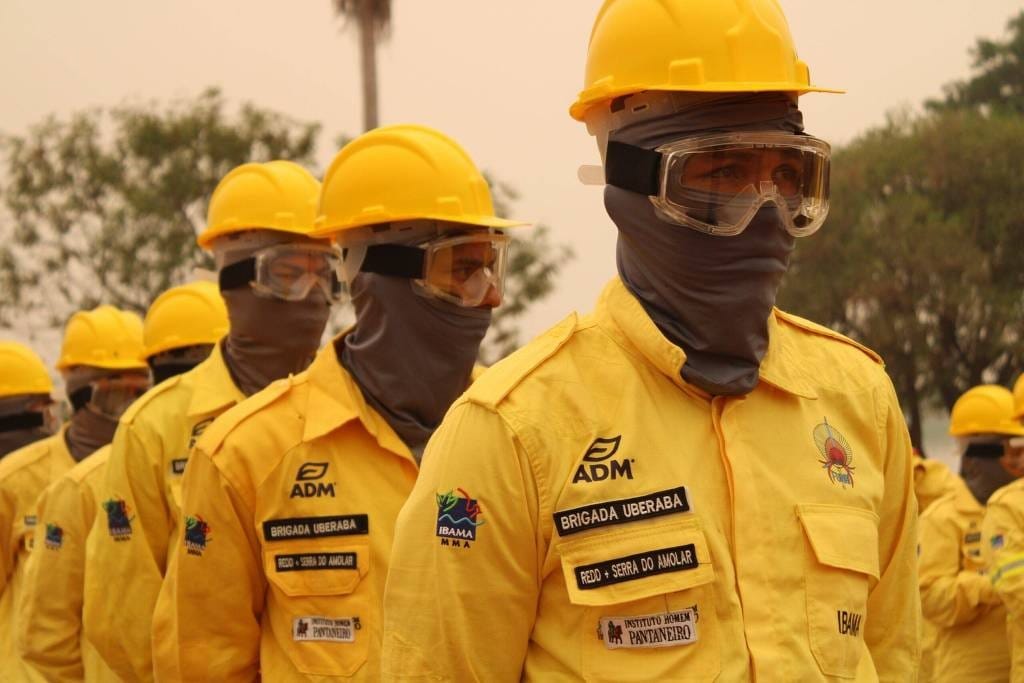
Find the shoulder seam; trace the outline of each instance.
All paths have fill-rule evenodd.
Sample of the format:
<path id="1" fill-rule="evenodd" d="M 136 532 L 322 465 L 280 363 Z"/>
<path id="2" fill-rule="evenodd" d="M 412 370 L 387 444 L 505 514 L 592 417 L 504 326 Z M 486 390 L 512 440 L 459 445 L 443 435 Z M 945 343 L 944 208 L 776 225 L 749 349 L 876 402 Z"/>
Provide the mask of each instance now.
<path id="1" fill-rule="evenodd" d="M 884 367 L 884 360 L 877 352 L 849 337 L 827 327 L 779 309 L 775 309 L 780 320 L 792 326 L 818 336 L 825 337 L 851 346 L 861 351 L 877 364 Z"/>
<path id="2" fill-rule="evenodd" d="M 123 424 L 132 424 L 140 412 L 148 405 L 171 389 L 176 387 L 181 383 L 182 375 L 177 375 L 153 387 L 131 405 L 119 421 Z"/>

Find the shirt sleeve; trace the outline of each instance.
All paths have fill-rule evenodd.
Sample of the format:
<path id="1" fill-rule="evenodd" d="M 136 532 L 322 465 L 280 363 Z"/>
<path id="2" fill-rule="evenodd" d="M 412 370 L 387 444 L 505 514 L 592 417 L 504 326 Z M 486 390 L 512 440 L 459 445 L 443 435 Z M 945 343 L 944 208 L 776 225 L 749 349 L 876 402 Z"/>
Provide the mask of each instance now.
<path id="1" fill-rule="evenodd" d="M 961 529 L 947 516 L 945 507 L 939 507 L 921 518 L 919 575 L 923 615 L 935 624 L 948 628 L 973 621 L 989 610 L 991 605 L 999 602 L 986 575 L 977 572 L 962 569 L 961 546 Z"/>
<path id="2" fill-rule="evenodd" d="M 523 447 L 498 414 L 470 402 L 454 407 L 432 439 L 424 455 L 423 467 L 413 492 L 400 513 L 385 594 L 385 621 L 382 670 L 384 680 L 519 681 L 535 619 L 541 580 L 541 559 L 546 546 L 538 531 L 538 492 Z"/>
<path id="3" fill-rule="evenodd" d="M 157 438 L 146 438 L 133 424 L 122 424 L 115 434 L 92 533 L 88 541 L 86 584 L 88 595 L 83 618 L 86 635 L 109 667 L 125 680 L 152 680 L 152 660 L 150 644 L 150 623 L 163 576 L 171 526 L 163 491 L 162 454 Z M 108 506 L 124 511 L 128 526 L 111 530 Z"/>
<path id="4" fill-rule="evenodd" d="M 983 549 L 993 588 L 1011 615 L 1010 623 L 1017 621 L 1024 612 L 1024 528 L 1019 510 L 1022 500 L 1019 492 L 1009 495 L 999 496 L 989 502 L 983 524 Z"/>
<path id="5" fill-rule="evenodd" d="M 6 590 L 13 575 L 21 538 L 16 531 L 17 500 L 15 496 L 9 489 L 6 482 L 0 482 L 0 595 Z"/>
<path id="6" fill-rule="evenodd" d="M 61 478 L 44 491 L 39 500 L 33 547 L 26 563 L 23 582 L 18 598 L 17 640 L 19 653 L 26 663 L 50 682 L 83 681 L 84 671 L 80 646 L 85 544 L 88 528 L 79 486 L 68 478 Z"/>
<path id="7" fill-rule="evenodd" d="M 904 419 L 891 383 L 887 381 L 880 404 L 880 439 L 885 458 L 885 485 L 880 511 L 879 542 L 880 578 L 869 595 L 865 642 L 872 656 L 880 681 L 912 681 L 920 660 L 920 602 L 917 573 L 917 506 L 913 490 L 912 449 Z"/>
<path id="8" fill-rule="evenodd" d="M 182 484 L 182 535 L 172 542 L 168 567 L 153 618 L 153 653 L 156 678 L 160 680 L 250 682 L 258 678 L 261 628 L 266 582 L 262 571 L 259 542 L 253 527 L 253 514 L 236 490 L 202 450 L 193 451 Z"/>

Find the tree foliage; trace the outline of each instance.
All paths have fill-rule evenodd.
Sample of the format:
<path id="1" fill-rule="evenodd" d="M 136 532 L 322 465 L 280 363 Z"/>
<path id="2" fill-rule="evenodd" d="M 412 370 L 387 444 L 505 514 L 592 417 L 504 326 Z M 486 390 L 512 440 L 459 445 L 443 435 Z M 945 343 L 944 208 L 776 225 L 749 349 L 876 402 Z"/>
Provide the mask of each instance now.
<path id="1" fill-rule="evenodd" d="M 780 297 L 780 305 L 853 336 L 881 352 L 908 416 L 915 444 L 921 444 L 921 414 L 933 404 L 949 409 L 963 391 L 981 382 L 1009 383 L 1024 365 L 1024 340 L 1020 323 L 1024 316 L 1024 275 L 1020 257 L 1024 236 L 1024 176 L 1019 170 L 1024 155 L 1024 117 L 953 110 L 921 117 L 898 116 L 834 153 L 832 183 L 832 212 L 824 229 L 810 240 L 800 240 L 790 275 Z"/>
<path id="2" fill-rule="evenodd" d="M 1002 111 L 1024 115 L 1024 9 L 1008 21 L 1007 28 L 1008 37 L 1003 41 L 980 38 L 971 51 L 973 74 L 968 80 L 954 82 L 945 87 L 945 99 L 932 101 L 927 104 L 934 110 L 975 108 L 990 111 Z"/>
<path id="3" fill-rule="evenodd" d="M 66 119 L 48 118 L 24 135 L 3 137 L 3 201 L 10 219 L 0 226 L 0 326 L 9 327 L 29 315 L 41 327 L 59 326 L 72 311 L 103 302 L 142 312 L 159 292 L 188 278 L 194 267 L 210 264 L 207 256 L 195 246 L 195 237 L 204 225 L 207 201 L 220 177 L 240 163 L 285 158 L 308 164 L 312 160 L 320 125 L 303 123 L 247 103 L 231 114 L 218 90 L 209 89 L 197 97 L 162 107 L 156 104 L 126 105 L 80 112 Z"/>

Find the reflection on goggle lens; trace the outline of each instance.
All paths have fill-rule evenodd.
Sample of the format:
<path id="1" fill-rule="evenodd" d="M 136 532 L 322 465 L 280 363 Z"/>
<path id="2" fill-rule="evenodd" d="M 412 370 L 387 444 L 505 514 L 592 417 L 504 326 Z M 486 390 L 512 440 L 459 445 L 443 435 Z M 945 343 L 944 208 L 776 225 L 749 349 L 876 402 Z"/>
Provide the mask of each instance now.
<path id="1" fill-rule="evenodd" d="M 253 257 L 221 268 L 219 276 L 221 290 L 226 290 L 249 286 L 259 295 L 291 301 L 303 300 L 316 288 L 320 289 L 329 302 L 337 302 L 343 293 L 339 274 L 340 264 L 340 252 L 335 248 L 324 245 L 282 245 L 261 250 Z"/>

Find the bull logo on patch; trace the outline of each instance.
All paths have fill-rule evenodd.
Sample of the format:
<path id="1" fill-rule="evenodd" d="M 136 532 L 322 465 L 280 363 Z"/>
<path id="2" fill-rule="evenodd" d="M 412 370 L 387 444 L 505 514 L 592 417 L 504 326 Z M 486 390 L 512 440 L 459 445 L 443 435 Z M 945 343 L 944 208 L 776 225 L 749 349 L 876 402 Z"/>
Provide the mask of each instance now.
<path id="1" fill-rule="evenodd" d="M 846 438 L 833 426 L 825 419 L 822 423 L 816 426 L 813 431 L 813 438 L 818 449 L 823 458 L 819 462 L 825 470 L 830 481 L 845 488 L 854 486 L 854 478 L 853 453 L 852 448 Z"/>
<path id="2" fill-rule="evenodd" d="M 105 501 L 102 505 L 107 517 L 108 531 L 113 540 L 118 541 L 124 541 L 130 539 L 132 532 L 131 522 L 133 518 L 130 514 L 130 510 L 125 500 L 119 498 Z"/>

